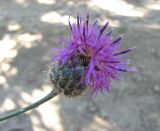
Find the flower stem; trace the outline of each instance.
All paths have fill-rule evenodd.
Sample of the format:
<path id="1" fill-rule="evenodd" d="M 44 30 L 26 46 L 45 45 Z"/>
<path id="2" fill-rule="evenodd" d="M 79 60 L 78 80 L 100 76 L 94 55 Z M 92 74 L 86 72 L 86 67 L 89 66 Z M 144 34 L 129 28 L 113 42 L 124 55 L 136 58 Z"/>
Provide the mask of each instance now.
<path id="1" fill-rule="evenodd" d="M 36 108 L 42 104 L 48 101 L 57 95 L 59 94 L 53 89 L 50 93 L 41 99 L 36 102 L 29 105 L 25 107 L 12 112 L 8 114 L 1 117 L 0 116 L 0 121 L 3 121 L 16 116 L 26 112 L 32 109 Z"/>

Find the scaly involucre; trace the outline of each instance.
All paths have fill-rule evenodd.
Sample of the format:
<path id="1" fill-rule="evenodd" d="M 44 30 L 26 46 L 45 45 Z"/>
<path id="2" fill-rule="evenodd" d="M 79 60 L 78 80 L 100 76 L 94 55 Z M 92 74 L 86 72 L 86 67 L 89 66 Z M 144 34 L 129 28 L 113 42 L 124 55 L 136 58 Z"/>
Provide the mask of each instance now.
<path id="1" fill-rule="evenodd" d="M 70 39 L 67 41 L 62 42 L 67 45 L 61 49 L 58 49 L 59 53 L 53 57 L 62 65 L 62 66 L 69 62 L 73 68 L 76 66 L 83 66 L 85 70 L 84 74 L 80 82 L 84 82 L 87 86 L 92 88 L 93 94 L 97 94 L 97 92 L 105 90 L 110 91 L 111 88 L 110 83 L 113 80 L 122 78 L 122 73 L 131 71 L 135 71 L 135 68 L 128 68 L 129 60 L 125 60 L 124 54 L 128 53 L 129 52 L 135 48 L 131 48 L 124 50 L 120 50 L 120 43 L 123 36 L 122 35 L 117 38 L 118 39 L 113 40 L 111 36 L 112 30 L 111 30 L 106 33 L 104 33 L 105 30 L 108 26 L 108 22 L 103 26 L 98 28 L 96 20 L 93 24 L 89 24 L 89 15 L 84 19 L 86 20 L 82 20 L 78 14 L 77 18 L 76 22 L 71 24 L 69 18 L 69 25 L 71 32 Z"/>

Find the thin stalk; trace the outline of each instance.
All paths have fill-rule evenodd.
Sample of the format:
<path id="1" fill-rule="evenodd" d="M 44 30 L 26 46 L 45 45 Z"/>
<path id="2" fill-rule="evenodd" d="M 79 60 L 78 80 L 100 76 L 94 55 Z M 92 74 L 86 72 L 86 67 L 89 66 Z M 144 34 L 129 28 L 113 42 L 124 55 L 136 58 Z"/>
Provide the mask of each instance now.
<path id="1" fill-rule="evenodd" d="M 14 117 L 18 115 L 22 114 L 32 109 L 36 108 L 44 103 L 48 101 L 57 95 L 59 94 L 53 89 L 50 93 L 41 99 L 36 102 L 29 105 L 25 107 L 12 112 L 1 117 L 0 118 L 0 122 Z"/>

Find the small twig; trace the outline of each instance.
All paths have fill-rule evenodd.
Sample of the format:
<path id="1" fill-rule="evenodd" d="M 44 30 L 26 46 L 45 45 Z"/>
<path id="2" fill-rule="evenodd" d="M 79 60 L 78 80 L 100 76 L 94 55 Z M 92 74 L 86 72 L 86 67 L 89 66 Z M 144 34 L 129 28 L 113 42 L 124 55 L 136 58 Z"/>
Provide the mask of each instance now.
<path id="1" fill-rule="evenodd" d="M 34 103 L 31 104 L 21 109 L 19 109 L 8 114 L 1 117 L 0 116 L 0 121 L 3 121 L 16 116 L 26 112 L 32 109 L 36 108 L 42 104 L 48 101 L 57 95 L 59 94 L 53 89 L 50 93 L 43 98 Z"/>

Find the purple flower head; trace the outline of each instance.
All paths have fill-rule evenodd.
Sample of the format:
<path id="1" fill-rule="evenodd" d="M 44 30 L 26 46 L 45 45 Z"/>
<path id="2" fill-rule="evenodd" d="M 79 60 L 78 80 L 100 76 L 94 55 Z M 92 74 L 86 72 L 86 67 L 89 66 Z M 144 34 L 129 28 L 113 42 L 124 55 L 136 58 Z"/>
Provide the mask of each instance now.
<path id="1" fill-rule="evenodd" d="M 97 94 L 100 90 L 102 93 L 104 89 L 105 90 L 110 91 L 111 85 L 110 87 L 110 82 L 113 80 L 122 78 L 122 73 L 131 71 L 135 71 L 135 69 L 133 68 L 128 68 L 129 60 L 125 60 L 125 56 L 124 55 L 129 52 L 135 48 L 131 48 L 124 50 L 120 50 L 120 46 L 121 40 L 124 36 L 120 36 L 116 39 L 114 40 L 113 41 L 111 36 L 112 30 L 106 33 L 104 33 L 105 30 L 108 26 L 108 22 L 103 26 L 98 28 L 97 24 L 97 20 L 94 24 L 89 24 L 89 15 L 83 20 L 81 19 L 79 15 L 77 16 L 77 20 L 75 23 L 71 24 L 69 19 L 69 25 L 71 32 L 70 39 L 67 41 L 63 42 L 67 46 L 62 48 L 64 49 L 59 49 L 59 53 L 55 57 L 58 62 L 62 65 L 64 65 L 69 62 L 71 63 L 71 67 L 79 66 L 83 66 L 85 70 L 81 80 L 81 82 L 84 82 L 87 86 L 92 88 L 93 94 Z"/>

